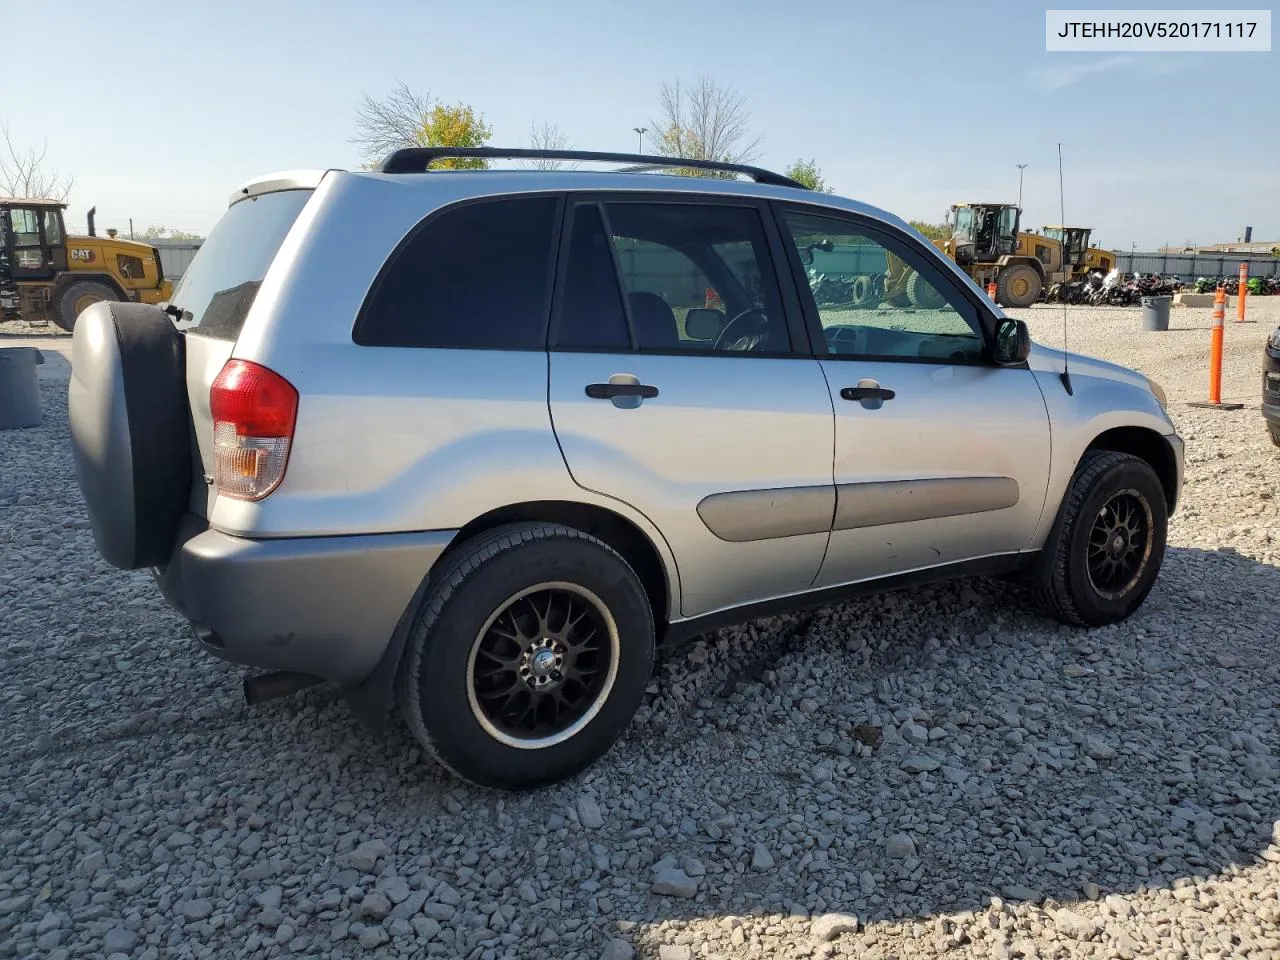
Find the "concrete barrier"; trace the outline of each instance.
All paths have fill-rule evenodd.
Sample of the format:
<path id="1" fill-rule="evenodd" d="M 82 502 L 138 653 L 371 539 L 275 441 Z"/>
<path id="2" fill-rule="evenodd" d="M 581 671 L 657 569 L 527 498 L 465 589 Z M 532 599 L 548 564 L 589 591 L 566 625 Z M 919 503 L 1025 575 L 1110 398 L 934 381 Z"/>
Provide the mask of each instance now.
<path id="1" fill-rule="evenodd" d="M 1209 308 L 1214 307 L 1215 296 L 1214 292 L 1204 293 L 1179 292 L 1174 294 L 1173 305 L 1186 307 Z M 1231 301 L 1229 296 L 1227 302 L 1228 308 Z"/>

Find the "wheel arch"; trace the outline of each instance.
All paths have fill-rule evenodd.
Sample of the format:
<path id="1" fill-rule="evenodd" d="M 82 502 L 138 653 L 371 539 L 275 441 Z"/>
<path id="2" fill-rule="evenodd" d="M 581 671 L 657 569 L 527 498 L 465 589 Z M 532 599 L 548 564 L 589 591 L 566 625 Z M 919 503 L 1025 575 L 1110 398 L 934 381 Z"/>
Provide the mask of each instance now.
<path id="1" fill-rule="evenodd" d="M 1018 255 L 1007 255 L 1002 257 L 998 264 L 1001 269 L 1013 266 L 1022 265 L 1030 266 L 1036 272 L 1040 279 L 1042 286 L 1046 283 L 1046 273 L 1043 265 L 1038 258 Z"/>
<path id="2" fill-rule="evenodd" d="M 81 271 L 68 271 L 60 274 L 55 284 L 55 301 L 59 302 L 67 289 L 79 282 L 98 282 L 112 289 L 119 297 L 121 301 L 129 301 L 130 299 L 127 293 L 113 276 L 108 273 Z"/>
<path id="3" fill-rule="evenodd" d="M 672 616 L 679 608 L 677 571 L 669 570 L 658 547 L 636 523 L 607 507 L 574 501 L 540 500 L 507 504 L 493 509 L 473 519 L 460 528 L 434 565 L 437 569 L 446 556 L 477 535 L 496 527 L 512 523 L 556 523 L 592 535 L 616 550 L 635 571 L 649 599 L 654 618 L 657 644 L 664 639 Z M 363 682 L 343 689 L 343 694 L 354 714 L 375 733 L 384 729 L 409 627 L 430 579 L 428 572 L 412 598 L 374 671 Z"/>
<path id="4" fill-rule="evenodd" d="M 637 574 L 649 600 L 660 639 L 677 605 L 669 573 L 658 549 L 644 532 L 630 520 L 618 513 L 598 505 L 571 501 L 543 500 L 515 503 L 496 508 L 472 520 L 459 530 L 443 555 L 448 554 L 472 537 L 496 526 L 519 522 L 536 522 L 555 523 L 579 530 L 603 541 L 619 553 Z"/>
<path id="5" fill-rule="evenodd" d="M 1166 439 L 1156 431 L 1141 426 L 1121 426 L 1106 430 L 1096 436 L 1083 451 L 1081 457 L 1091 451 L 1104 450 L 1132 455 L 1148 463 L 1156 473 L 1165 492 L 1169 514 L 1173 514 L 1178 497 L 1178 474 L 1176 456 Z"/>

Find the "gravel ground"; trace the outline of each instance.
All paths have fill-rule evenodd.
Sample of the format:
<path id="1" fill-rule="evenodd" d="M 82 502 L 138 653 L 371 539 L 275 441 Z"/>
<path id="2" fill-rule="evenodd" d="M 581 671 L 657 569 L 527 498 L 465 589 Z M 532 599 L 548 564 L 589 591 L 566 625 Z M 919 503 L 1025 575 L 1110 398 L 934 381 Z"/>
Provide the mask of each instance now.
<path id="1" fill-rule="evenodd" d="M 615 752 L 575 782 L 527 796 L 501 795 L 459 786 L 424 762 L 398 723 L 383 739 L 368 735 L 323 688 L 249 711 L 239 698 L 240 671 L 199 653 L 144 575 L 118 573 L 98 561 L 74 483 L 65 423 L 65 362 L 42 368 L 46 425 L 0 437 L 0 957 L 485 957 L 607 958 L 806 957 L 1150 958 L 1280 957 L 1280 657 L 1279 451 L 1271 446 L 1257 412 L 1261 342 L 1280 317 L 1280 302 L 1253 302 L 1254 324 L 1227 325 L 1226 397 L 1250 405 L 1236 413 L 1186 408 L 1204 395 L 1209 311 L 1175 311 L 1169 333 L 1142 333 L 1136 309 L 1071 309 L 1071 347 L 1136 366 L 1163 383 L 1188 446 L 1188 477 L 1163 572 L 1146 606 L 1126 624 L 1094 631 L 1070 630 L 1027 612 L 1010 586 L 977 580 L 900 593 L 724 631 L 663 661 L 637 723 Z M 1023 310 L 1038 340 L 1060 342 L 1059 309 Z"/>

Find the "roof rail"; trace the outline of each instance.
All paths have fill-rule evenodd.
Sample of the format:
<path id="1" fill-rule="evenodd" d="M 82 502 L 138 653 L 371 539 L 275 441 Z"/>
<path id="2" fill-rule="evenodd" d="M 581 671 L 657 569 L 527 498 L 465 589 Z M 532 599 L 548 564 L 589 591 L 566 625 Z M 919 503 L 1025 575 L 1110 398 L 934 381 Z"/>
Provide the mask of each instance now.
<path id="1" fill-rule="evenodd" d="M 383 159 L 375 170 L 384 173 L 422 173 L 437 159 L 530 159 L 611 162 L 632 164 L 631 170 L 650 168 L 678 169 L 683 168 L 735 173 L 745 175 L 757 183 L 806 189 L 804 185 L 786 176 L 753 166 L 735 163 L 640 154 L 568 150 L 450 147 L 408 147 L 395 150 Z"/>

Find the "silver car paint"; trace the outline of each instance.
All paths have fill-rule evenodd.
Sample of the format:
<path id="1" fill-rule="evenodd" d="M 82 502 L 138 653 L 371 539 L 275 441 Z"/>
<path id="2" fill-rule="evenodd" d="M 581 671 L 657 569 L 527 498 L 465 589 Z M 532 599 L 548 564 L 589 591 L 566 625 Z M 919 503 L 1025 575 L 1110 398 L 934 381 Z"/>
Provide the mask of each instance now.
<path id="1" fill-rule="evenodd" d="M 1035 344 L 1030 372 L 919 365 L 909 374 L 892 371 L 898 382 L 939 375 L 939 384 L 961 389 L 972 407 L 916 409 L 922 422 L 871 423 L 880 444 L 857 443 L 842 476 L 832 476 L 830 439 L 823 453 L 825 468 L 776 433 L 782 425 L 817 442 L 824 434 L 809 377 L 798 377 L 803 395 L 743 397 L 752 418 L 732 422 L 723 398 L 679 399 L 690 412 L 725 411 L 714 431 L 685 433 L 668 443 L 658 434 L 659 406 L 649 401 L 630 411 L 584 397 L 581 386 L 621 371 L 656 377 L 667 357 L 628 357 L 609 367 L 600 355 L 578 355 L 584 365 L 571 370 L 560 355 L 490 351 L 392 350 L 354 346 L 351 326 L 373 278 L 397 243 L 432 210 L 456 199 L 517 193 L 589 190 L 689 192 L 771 198 L 857 213 L 920 237 L 897 216 L 842 198 L 741 182 L 622 173 L 493 171 L 407 175 L 332 172 L 258 178 L 232 196 L 315 183 L 315 190 L 265 277 L 232 355 L 265 364 L 289 379 L 300 391 L 299 423 L 285 481 L 271 496 L 255 504 L 214 497 L 209 514 L 214 528 L 252 538 L 451 529 L 504 504 L 547 499 L 594 503 L 623 515 L 646 533 L 662 558 L 672 590 L 671 619 L 801 590 L 810 582 L 835 584 L 934 562 L 1041 545 L 1079 455 L 1098 432 L 1116 425 L 1145 426 L 1167 435 L 1173 428 L 1139 374 L 1123 374 L 1083 359 L 1073 372 L 1074 398 L 1057 381 L 1053 351 Z M 1006 476 L 1018 481 L 1019 504 L 999 512 L 902 523 L 891 552 L 868 539 L 869 558 L 841 545 L 819 571 L 823 533 L 732 544 L 714 536 L 696 512 L 707 493 L 923 475 L 930 476 Z M 212 348 L 198 357 L 191 384 L 192 409 L 204 408 L 217 364 Z M 967 452 L 958 437 L 932 465 L 926 455 L 947 429 L 927 424 L 932 417 L 973 440 L 974 418 L 987 433 Z M 639 428 L 623 455 L 656 457 L 643 472 L 618 470 L 609 443 Z M 1037 416 L 1013 416 L 1005 405 L 1026 403 L 1038 381 L 1052 428 L 1043 432 Z M 983 374 L 1022 374 L 1015 388 L 981 391 Z M 933 261 L 981 297 L 981 291 L 955 264 L 939 255 Z M 892 450 L 898 463 L 868 468 L 867 450 Z M 881 537 L 886 528 L 840 531 L 835 537 Z M 736 369 L 764 370 L 759 359 L 725 358 Z M 559 438 L 552 431 L 547 397 L 548 363 Z M 560 447 L 585 483 L 575 484 Z M 770 455 L 750 457 L 762 437 Z"/>
<path id="2" fill-rule="evenodd" d="M 1045 404 L 1033 374 L 1029 370 L 980 366 L 864 360 L 851 357 L 821 361 L 835 399 L 836 421 L 835 479 L 840 499 L 856 496 L 858 483 L 1006 477 L 1016 484 L 1016 504 L 992 511 L 988 501 L 970 497 L 971 512 L 938 517 L 936 505 L 926 502 L 937 491 L 916 486 L 915 497 L 926 501 L 916 513 L 927 518 L 834 531 L 816 586 L 830 586 L 1027 548 L 1041 516 L 1050 461 L 1050 429 Z M 840 389 L 866 380 L 895 391 L 895 398 L 874 405 L 840 399 Z"/>
<path id="3" fill-rule="evenodd" d="M 1068 394 L 1059 376 L 1063 368 L 1064 351 L 1033 342 L 1029 365 L 1041 387 L 1050 418 L 1054 452 L 1046 487 L 1046 510 L 1030 543 L 1031 548 L 1043 547 L 1077 464 L 1091 442 L 1104 432 L 1118 427 L 1140 427 L 1174 440 L 1179 487 L 1182 473 L 1181 444 L 1177 439 L 1174 425 L 1149 386 L 1149 382 L 1141 373 L 1100 359 L 1072 353 L 1065 354 L 1073 393 Z"/>
<path id="4" fill-rule="evenodd" d="M 190 508 L 197 516 L 208 518 L 211 514 L 217 497 L 216 489 L 205 477 L 212 477 L 213 422 L 209 403 L 210 387 L 230 357 L 235 345 L 232 341 L 188 333 L 184 337 L 188 396 L 200 469 L 193 470 L 193 484 Z"/>
<path id="5" fill-rule="evenodd" d="M 550 402 L 556 433 L 573 478 L 585 488 L 619 498 L 647 516 L 664 533 L 681 566 L 682 612 L 687 617 L 752 600 L 792 593 L 809 586 L 820 567 L 828 538 L 828 527 L 817 533 L 739 541 L 722 540 L 701 520 L 696 507 L 707 496 L 733 491 L 831 487 L 833 428 L 831 400 L 817 360 L 730 356 L 675 356 L 552 352 Z M 585 386 L 621 373 L 658 388 L 659 395 L 627 409 L 585 395 Z"/>

